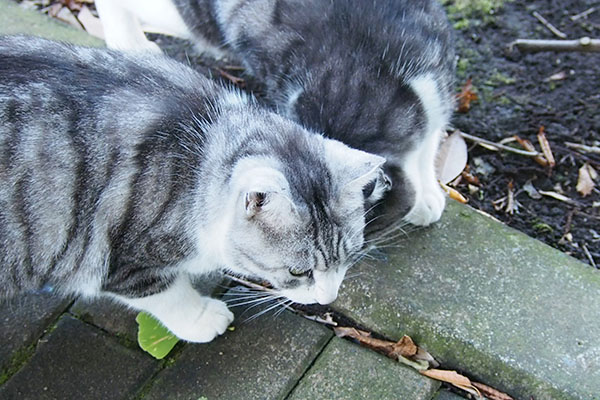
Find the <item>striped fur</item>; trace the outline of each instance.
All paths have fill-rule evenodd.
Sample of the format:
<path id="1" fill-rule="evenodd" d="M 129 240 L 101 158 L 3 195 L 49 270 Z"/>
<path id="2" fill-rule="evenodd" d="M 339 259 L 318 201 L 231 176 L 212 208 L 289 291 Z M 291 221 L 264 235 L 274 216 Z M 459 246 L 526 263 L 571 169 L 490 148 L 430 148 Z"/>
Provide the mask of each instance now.
<path id="1" fill-rule="evenodd" d="M 106 294 L 154 314 L 183 339 L 206 342 L 224 330 L 233 317 L 223 304 L 192 293 L 187 276 L 224 269 L 233 273 L 267 280 L 285 295 L 298 302 L 332 302 L 347 267 L 363 245 L 365 186 L 385 187 L 380 168 L 385 159 L 330 141 L 256 105 L 250 97 L 223 89 L 188 68 L 161 56 L 129 56 L 114 51 L 81 48 L 40 39 L 0 36 L 0 294 L 4 297 L 50 285 L 60 293 L 77 293 L 89 296 Z M 209 320 L 177 314 L 211 311 Z M 185 321 L 204 321 L 201 329 Z"/>
<path id="2" fill-rule="evenodd" d="M 243 61 L 248 71 L 266 84 L 268 101 L 282 114 L 294 119 L 306 126 L 358 149 L 381 155 L 387 159 L 386 172 L 394 184 L 392 191 L 373 213 L 385 216 L 370 226 L 376 232 L 398 223 L 399 218 L 417 225 L 427 225 L 439 219 L 444 206 L 444 198 L 434 174 L 434 156 L 444 128 L 448 123 L 453 105 L 454 54 L 452 33 L 441 6 L 436 0 L 184 0 L 172 0 L 195 41 L 230 50 Z M 111 21 L 114 15 L 101 15 L 103 20 Z M 116 2 L 116 0 L 97 0 L 103 2 Z"/>

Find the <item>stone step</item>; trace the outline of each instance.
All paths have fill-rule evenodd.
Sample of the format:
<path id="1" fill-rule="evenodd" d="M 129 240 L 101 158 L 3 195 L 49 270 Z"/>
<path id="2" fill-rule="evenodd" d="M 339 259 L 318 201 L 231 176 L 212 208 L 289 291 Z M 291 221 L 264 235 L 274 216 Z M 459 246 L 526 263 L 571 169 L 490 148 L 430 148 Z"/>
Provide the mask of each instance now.
<path id="1" fill-rule="evenodd" d="M 388 251 L 388 262 L 369 261 L 358 266 L 351 273 L 359 272 L 360 276 L 345 282 L 334 308 L 375 331 L 394 339 L 409 335 L 442 363 L 443 367 L 464 371 L 473 378 L 508 393 L 518 399 L 600 399 L 600 272 L 542 243 L 456 202 L 450 202 L 441 221 L 433 226 L 410 234 L 407 238 L 392 243 L 395 247 Z"/>
<path id="2" fill-rule="evenodd" d="M 300 381 L 288 400 L 303 400 L 307 399 L 316 400 L 371 400 L 394 399 L 429 400 L 440 386 L 439 382 L 426 378 L 414 370 L 375 352 L 346 340 L 334 337 L 327 346 L 311 368 Z"/>

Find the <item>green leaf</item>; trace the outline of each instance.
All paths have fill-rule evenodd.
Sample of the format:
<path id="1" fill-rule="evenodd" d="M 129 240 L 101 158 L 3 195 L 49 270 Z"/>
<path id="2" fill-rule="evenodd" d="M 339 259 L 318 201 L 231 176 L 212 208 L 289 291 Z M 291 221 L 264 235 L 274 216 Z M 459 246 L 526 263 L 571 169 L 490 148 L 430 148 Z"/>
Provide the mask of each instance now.
<path id="1" fill-rule="evenodd" d="M 138 324 L 138 342 L 141 348 L 157 359 L 162 359 L 168 354 L 177 343 L 179 339 L 167 329 L 157 320 L 152 316 L 144 312 L 140 312 L 136 317 L 136 321 Z"/>

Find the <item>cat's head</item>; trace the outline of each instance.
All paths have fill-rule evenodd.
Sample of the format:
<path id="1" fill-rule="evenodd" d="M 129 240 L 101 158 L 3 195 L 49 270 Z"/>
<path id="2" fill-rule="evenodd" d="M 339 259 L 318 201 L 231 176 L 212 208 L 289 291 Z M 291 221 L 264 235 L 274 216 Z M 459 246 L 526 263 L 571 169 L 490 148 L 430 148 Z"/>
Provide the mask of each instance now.
<path id="1" fill-rule="evenodd" d="M 365 215 L 367 210 L 380 200 L 391 185 L 382 168 L 385 158 L 354 149 L 334 140 L 324 139 L 318 135 L 299 135 L 291 142 L 274 144 L 276 156 L 243 158 L 234 169 L 231 182 L 234 209 L 230 221 L 230 227 L 227 233 L 226 268 L 234 273 L 268 281 L 282 295 L 297 303 L 313 303 L 328 304 L 335 300 L 346 271 L 357 259 L 364 244 Z"/>

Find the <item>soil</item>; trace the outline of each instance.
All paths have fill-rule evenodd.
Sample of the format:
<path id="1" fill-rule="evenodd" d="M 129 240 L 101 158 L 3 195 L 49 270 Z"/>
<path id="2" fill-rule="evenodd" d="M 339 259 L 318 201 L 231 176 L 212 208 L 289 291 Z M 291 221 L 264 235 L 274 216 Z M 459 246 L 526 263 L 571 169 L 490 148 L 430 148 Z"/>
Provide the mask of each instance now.
<path id="1" fill-rule="evenodd" d="M 470 205 L 488 213 L 509 225 L 595 267 L 600 268 L 600 178 L 596 179 L 596 187 L 590 195 L 584 197 L 576 189 L 580 169 L 586 162 L 600 173 L 600 154 L 577 151 L 565 146 L 566 141 L 600 148 L 600 53 L 522 53 L 517 50 L 507 51 L 507 45 L 515 39 L 556 39 L 552 32 L 532 15 L 536 11 L 571 39 L 587 36 L 600 39 L 600 1 L 580 0 L 539 0 L 523 2 L 508 0 L 443 0 L 456 31 L 457 59 L 457 94 L 470 77 L 478 98 L 466 113 L 457 113 L 453 119 L 454 127 L 464 132 L 493 141 L 499 141 L 516 135 L 531 142 L 540 151 L 537 135 L 542 125 L 556 162 L 555 168 L 542 167 L 532 158 L 504 151 L 495 152 L 474 144 L 469 148 L 468 169 L 479 179 L 479 185 L 470 185 L 464 178 L 453 184 L 467 199 Z M 260 84 L 242 73 L 235 62 L 219 62 L 194 55 L 193 47 L 176 39 L 153 35 L 153 39 L 170 55 L 191 65 L 202 73 L 248 90 L 261 97 Z M 507 211 L 506 198 L 512 189 L 516 206 Z M 564 196 L 562 201 L 535 191 L 555 192 Z M 573 20 L 573 16 L 590 9 L 595 9 L 586 16 Z M 244 77 L 240 82 L 231 77 Z M 516 142 L 508 145 L 521 148 Z"/>

